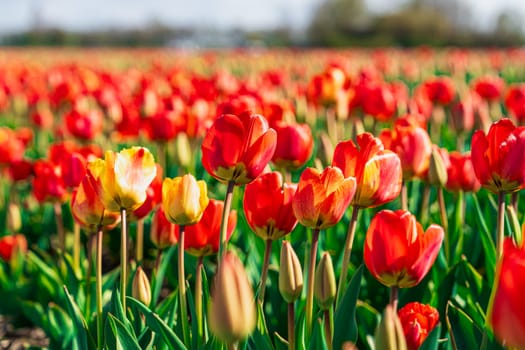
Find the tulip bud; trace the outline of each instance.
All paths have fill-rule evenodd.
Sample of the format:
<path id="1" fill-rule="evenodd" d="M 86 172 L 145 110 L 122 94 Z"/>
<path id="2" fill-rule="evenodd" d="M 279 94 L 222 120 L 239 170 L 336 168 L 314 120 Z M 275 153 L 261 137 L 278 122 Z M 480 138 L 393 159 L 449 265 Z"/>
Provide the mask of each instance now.
<path id="1" fill-rule="evenodd" d="M 182 132 L 178 134 L 178 135 L 175 141 L 176 155 L 176 159 L 179 165 L 187 169 L 192 160 L 193 154 L 189 139 L 186 133 Z"/>
<path id="2" fill-rule="evenodd" d="M 19 232 L 22 226 L 22 220 L 19 206 L 18 206 L 14 203 L 9 203 L 7 215 L 7 228 L 9 232 Z"/>
<path id="3" fill-rule="evenodd" d="M 303 286 L 303 277 L 301 265 L 293 248 L 288 241 L 283 241 L 281 251 L 279 273 L 279 290 L 284 300 L 288 303 L 293 303 L 301 294 Z"/>
<path id="4" fill-rule="evenodd" d="M 407 349 L 406 341 L 401 324 L 396 312 L 391 305 L 387 305 L 382 318 L 381 322 L 376 330 L 375 337 L 375 348 L 378 349 L 403 350 Z"/>
<path id="5" fill-rule="evenodd" d="M 322 256 L 318 266 L 316 270 L 315 276 L 314 295 L 321 310 L 325 310 L 329 309 L 332 305 L 335 299 L 336 295 L 336 283 L 334 271 L 332 261 L 330 256 L 327 252 L 323 252 Z"/>
<path id="6" fill-rule="evenodd" d="M 148 278 L 146 274 L 140 266 L 139 266 L 136 271 L 133 281 L 132 286 L 132 296 L 146 305 L 149 305 L 151 301 L 151 294 L 150 283 Z"/>
<path id="7" fill-rule="evenodd" d="M 209 326 L 212 333 L 220 340 L 227 344 L 232 344 L 247 337 L 255 329 L 256 319 L 256 311 L 253 291 L 243 266 L 239 259 L 232 252 L 227 252 L 222 259 L 221 263 L 215 279 L 210 301 L 208 314 Z"/>
<path id="8" fill-rule="evenodd" d="M 441 153 L 442 151 L 437 147 L 432 147 L 432 149 L 429 166 L 428 175 L 428 180 L 430 184 L 435 185 L 443 186 L 447 183 L 448 177 L 447 168 L 446 163 L 444 157 L 447 155 Z"/>

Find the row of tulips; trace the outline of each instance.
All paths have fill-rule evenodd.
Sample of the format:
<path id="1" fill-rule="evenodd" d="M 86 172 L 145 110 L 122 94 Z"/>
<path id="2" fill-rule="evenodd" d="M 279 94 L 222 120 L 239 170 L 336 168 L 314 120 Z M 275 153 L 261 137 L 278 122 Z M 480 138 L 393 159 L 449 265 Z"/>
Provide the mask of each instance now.
<path id="1" fill-rule="evenodd" d="M 313 77 L 304 93 L 311 106 L 301 110 L 301 95 L 294 96 L 297 116 L 309 124 L 292 123 L 294 112 L 253 91 L 229 74 L 215 77 L 210 97 L 190 95 L 182 73 L 170 72 L 170 92 L 166 94 L 158 81 L 138 93 L 142 95 L 129 110 L 142 111 L 134 116 L 148 124 L 144 133 L 156 143 L 158 166 L 146 147 L 134 147 L 103 153 L 100 147 L 61 142 L 51 146 L 46 159 L 32 162 L 23 155 L 30 146 L 31 134 L 25 129 L 1 129 L 10 146 L 4 153 L 12 186 L 8 198 L 15 213 L 6 210 L 7 226 L 16 232 L 16 203 L 23 203 L 15 189 L 30 189 L 39 203 L 52 203 L 57 237 L 57 259 L 37 250 L 24 255 L 28 245 L 23 235 L 7 236 L 0 243 L 6 277 L 39 272 L 38 285 L 54 286 L 48 294 L 23 303 L 25 316 L 43 319 L 38 324 L 49 332 L 53 347 L 122 347 L 216 348 L 220 346 L 266 348 L 338 348 L 350 346 L 384 348 L 501 348 L 492 337 L 492 329 L 501 345 L 522 348 L 519 307 L 519 274 L 510 273 L 523 259 L 517 195 L 524 185 L 522 129 L 506 118 L 491 124 L 489 119 L 499 117 L 496 108 L 480 102 L 479 98 L 496 106 L 503 93 L 503 82 L 490 77 L 476 80 L 469 91 L 456 92 L 452 78 L 430 78 L 420 84 L 411 95 L 403 97 L 402 87 L 387 83 L 376 72 L 363 70 L 355 81 L 342 65 L 330 65 L 322 74 Z M 108 147 L 109 134 L 100 139 L 100 114 L 80 115 L 91 108 L 88 96 L 104 96 L 87 84 L 94 76 L 85 71 L 77 77 L 75 67 L 63 77 L 49 76 L 60 99 L 47 105 L 53 113 L 62 113 L 70 134 L 85 140 L 94 138 Z M 104 270 L 105 239 L 112 235 L 120 227 L 120 285 L 114 284 L 117 275 Z M 463 220 L 485 232 L 469 240 L 483 246 L 482 253 L 465 250 Z M 482 186 L 497 195 L 497 220 L 490 220 L 491 203 L 480 203 L 474 194 Z M 114 115 L 110 121 L 121 135 L 140 130 L 135 122 Z M 447 131 L 445 119 L 454 127 L 458 151 L 448 152 L 439 136 Z M 151 234 L 146 237 L 158 249 L 154 266 L 145 256 L 144 230 L 149 226 Z M 175 170 L 168 154 L 175 134 L 180 177 L 169 177 Z M 270 95 L 286 85 L 268 73 L 264 91 Z M 471 139 L 472 155 L 462 152 L 475 120 L 489 132 L 477 131 Z M 75 324 L 72 335 L 60 338 L 55 328 L 68 322 Z M 8 293 L 30 285 L 30 281 L 11 283 L 1 280 Z M 207 100 L 207 117 L 194 119 L 198 101 Z M 135 228 L 133 260 L 128 258 L 129 228 Z M 92 237 L 85 252 L 81 247 L 80 227 Z M 16 114 L 17 91 L 9 98 L 6 109 Z M 37 310 L 39 302 L 53 303 L 52 314 Z M 363 130 L 376 131 L 394 118 L 393 126 L 376 136 Z M 69 237 L 67 223 L 69 211 L 75 221 L 73 238 Z M 382 300 L 383 291 L 373 278 L 390 288 L 390 299 Z M 177 287 L 170 295 L 159 297 L 165 283 Z M 475 107 L 467 97 L 453 105 L 457 95 L 478 97 Z M 191 84 L 201 94 L 205 80 L 195 79 Z M 248 227 L 261 239 L 264 245 L 249 237 Z M 216 273 L 210 296 L 207 278 Z M 356 141 L 345 139 L 350 125 Z M 244 111 L 246 107 L 263 113 L 270 118 Z M 438 210 L 430 204 L 434 187 Z M 42 134 L 35 132 L 35 143 L 41 146 Z M 512 192 L 511 206 L 506 207 L 505 196 Z M 305 252 L 302 265 L 295 251 Z M 515 121 L 521 118 L 505 104 Z M 312 120 L 312 111 L 326 117 Z M 253 258 L 253 249 L 261 252 L 262 258 Z M 372 305 L 385 310 L 382 318 Z M 167 131 L 170 137 L 150 135 Z M 152 275 L 152 286 L 142 268 Z M 170 272 L 170 264 L 176 261 L 177 269 Z M 89 132 L 80 137 L 75 128 Z M 457 225 L 449 225 L 451 212 Z M 518 86 L 512 86 L 507 93 L 509 97 Z M 356 267 L 363 262 L 369 272 Z M 185 126 L 172 128 L 171 121 Z M 103 112 L 112 117 L 112 107 Z M 476 216 L 464 208 L 475 208 Z M 274 247 L 282 252 L 278 260 Z"/>

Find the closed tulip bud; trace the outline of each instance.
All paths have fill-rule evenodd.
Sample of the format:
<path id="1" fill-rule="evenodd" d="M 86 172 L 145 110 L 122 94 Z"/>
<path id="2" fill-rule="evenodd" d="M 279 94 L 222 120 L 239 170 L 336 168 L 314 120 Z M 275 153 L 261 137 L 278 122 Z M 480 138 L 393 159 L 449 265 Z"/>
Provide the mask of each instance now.
<path id="1" fill-rule="evenodd" d="M 288 241 L 283 241 L 281 251 L 279 271 L 279 290 L 284 300 L 288 303 L 292 303 L 300 297 L 303 286 L 303 275 L 301 266 L 296 254 Z"/>
<path id="2" fill-rule="evenodd" d="M 385 310 L 381 322 L 376 330 L 375 337 L 375 348 L 378 349 L 401 350 L 407 350 L 407 346 L 401 323 L 393 307 L 389 303 Z"/>
<path id="3" fill-rule="evenodd" d="M 428 181 L 430 184 L 435 185 L 442 187 L 446 184 L 448 179 L 447 166 L 450 167 L 450 162 L 447 151 L 438 147 L 434 145 L 432 149 L 429 166 L 428 175 Z"/>
<path id="4" fill-rule="evenodd" d="M 178 135 L 175 141 L 176 154 L 175 155 L 178 164 L 186 168 L 189 166 L 193 158 L 193 154 L 189 139 L 186 133 L 182 132 L 178 134 Z"/>
<path id="5" fill-rule="evenodd" d="M 314 295 L 317 301 L 318 306 L 321 310 L 325 310 L 329 309 L 332 305 L 335 299 L 336 295 L 336 283 L 334 271 L 332 261 L 330 255 L 326 252 L 324 252 L 321 257 L 319 264 L 316 270 L 315 276 Z"/>
<path id="6" fill-rule="evenodd" d="M 148 278 L 146 274 L 139 265 L 135 274 L 132 285 L 132 296 L 146 305 L 149 305 L 151 301 L 151 294 L 150 283 Z"/>
<path id="7" fill-rule="evenodd" d="M 191 225 L 197 223 L 201 218 L 209 202 L 206 183 L 203 180 L 197 181 L 191 173 L 186 175 L 172 179 L 168 178 L 164 179 L 162 190 L 162 204 L 164 212 L 167 218 L 172 222 L 179 225 Z"/>
<path id="8" fill-rule="evenodd" d="M 208 316 L 209 326 L 211 331 L 218 339 L 227 344 L 233 344 L 247 337 L 255 328 L 257 314 L 254 299 L 253 291 L 243 266 L 239 259 L 232 252 L 227 252 L 222 259 L 217 274 L 215 278 L 210 300 Z"/>
<path id="9" fill-rule="evenodd" d="M 10 232 L 19 232 L 22 226 L 22 221 L 21 214 L 19 206 L 14 203 L 9 203 L 8 207 L 7 218 L 7 230 Z"/>

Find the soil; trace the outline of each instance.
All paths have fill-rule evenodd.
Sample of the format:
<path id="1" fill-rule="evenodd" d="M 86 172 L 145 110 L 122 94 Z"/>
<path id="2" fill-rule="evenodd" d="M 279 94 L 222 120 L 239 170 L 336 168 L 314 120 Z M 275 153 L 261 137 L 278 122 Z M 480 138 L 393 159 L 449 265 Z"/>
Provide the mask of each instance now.
<path id="1" fill-rule="evenodd" d="M 33 327 L 31 328 L 15 328 L 7 317 L 0 315 L 0 350 L 12 350 L 35 349 L 45 348 L 49 346 L 49 342 L 45 334 L 42 329 Z"/>

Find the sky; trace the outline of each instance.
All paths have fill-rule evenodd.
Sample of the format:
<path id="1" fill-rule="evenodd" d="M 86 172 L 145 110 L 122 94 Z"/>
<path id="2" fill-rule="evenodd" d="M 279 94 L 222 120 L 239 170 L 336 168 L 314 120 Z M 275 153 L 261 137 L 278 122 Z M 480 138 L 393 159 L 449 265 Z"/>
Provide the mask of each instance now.
<path id="1" fill-rule="evenodd" d="M 136 28 L 156 21 L 171 26 L 187 25 L 226 29 L 236 28 L 247 29 L 255 29 L 274 28 L 286 24 L 296 29 L 304 28 L 321 0 L 0 0 L 0 35 L 33 27 L 37 23 L 43 25 L 78 31 L 114 28 Z M 471 17 L 465 20 L 471 21 L 479 28 L 488 30 L 492 28 L 499 13 L 503 10 L 509 10 L 525 18 L 525 0 L 459 0 L 471 10 Z M 366 0 L 367 8 L 374 13 L 387 12 L 398 6 L 407 0 Z"/>

